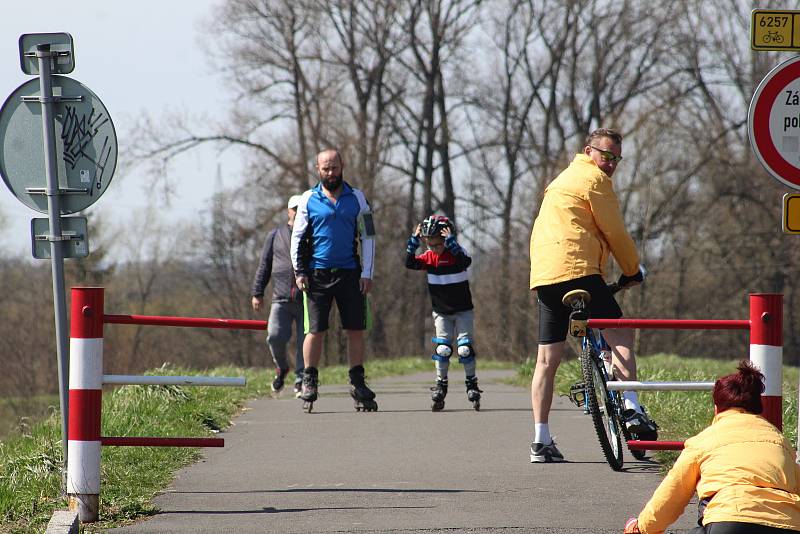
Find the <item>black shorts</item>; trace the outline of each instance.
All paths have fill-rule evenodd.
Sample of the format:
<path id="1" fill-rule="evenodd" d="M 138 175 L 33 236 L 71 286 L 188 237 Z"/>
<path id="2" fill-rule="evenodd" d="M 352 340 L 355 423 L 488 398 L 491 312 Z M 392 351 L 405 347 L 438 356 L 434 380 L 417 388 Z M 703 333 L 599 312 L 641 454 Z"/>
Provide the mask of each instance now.
<path id="1" fill-rule="evenodd" d="M 343 329 L 348 330 L 366 330 L 369 322 L 369 310 L 366 296 L 361 293 L 359 285 L 360 277 L 360 270 L 352 269 L 316 269 L 309 275 L 309 290 L 304 292 L 305 316 L 305 333 L 314 333 L 326 331 L 329 326 L 329 316 L 332 303 L 335 298 Z"/>
<path id="2" fill-rule="evenodd" d="M 602 277 L 596 274 L 550 285 L 536 287 L 539 306 L 539 344 L 545 345 L 565 341 L 568 332 L 570 309 L 562 303 L 562 298 L 567 292 L 578 289 L 586 290 L 591 296 L 589 307 L 590 317 L 597 318 L 616 319 L 622 317 L 622 311 Z"/>
<path id="3" fill-rule="evenodd" d="M 791 534 L 798 531 L 766 526 L 753 523 L 733 522 L 716 522 L 707 524 L 703 530 L 699 528 L 689 532 L 694 533 L 696 531 L 708 534 Z"/>

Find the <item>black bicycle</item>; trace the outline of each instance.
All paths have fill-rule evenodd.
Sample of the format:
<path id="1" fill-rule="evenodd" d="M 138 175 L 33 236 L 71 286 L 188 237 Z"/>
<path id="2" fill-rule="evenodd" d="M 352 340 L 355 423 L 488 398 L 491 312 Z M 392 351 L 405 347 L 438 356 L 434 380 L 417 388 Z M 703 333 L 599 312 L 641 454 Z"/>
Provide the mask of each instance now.
<path id="1" fill-rule="evenodd" d="M 611 358 L 611 349 L 603 337 L 601 331 L 588 327 L 589 314 L 587 306 L 591 298 L 590 294 L 584 290 L 573 290 L 564 295 L 562 303 L 571 309 L 569 330 L 571 335 L 580 339 L 581 344 L 580 363 L 583 382 L 573 385 L 569 394 L 569 398 L 591 416 L 604 456 L 613 470 L 618 471 L 623 467 L 622 438 L 627 442 L 632 439 L 657 440 L 657 430 L 637 435 L 630 433 L 624 424 L 622 413 L 624 407 L 621 392 L 608 390 L 606 382 L 615 380 Z M 635 459 L 642 460 L 645 456 L 645 450 L 629 449 Z M 610 284 L 612 294 L 622 289 L 618 284 Z"/>

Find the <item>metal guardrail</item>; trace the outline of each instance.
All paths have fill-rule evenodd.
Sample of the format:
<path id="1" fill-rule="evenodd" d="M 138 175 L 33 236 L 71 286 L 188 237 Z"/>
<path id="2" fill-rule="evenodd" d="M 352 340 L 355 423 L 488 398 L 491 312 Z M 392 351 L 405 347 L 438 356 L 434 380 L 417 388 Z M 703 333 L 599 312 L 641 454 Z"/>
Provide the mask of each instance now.
<path id="1" fill-rule="evenodd" d="M 102 380 L 104 385 L 175 385 L 198 386 L 225 386 L 244 387 L 246 384 L 246 377 L 220 377 L 198 376 L 173 376 L 169 375 L 165 376 L 141 375 L 103 375 Z"/>
<path id="2" fill-rule="evenodd" d="M 633 391 L 637 390 L 646 391 L 708 391 L 713 390 L 714 382 L 653 382 L 631 381 L 610 381 L 606 383 L 607 390 L 627 391 Z"/>

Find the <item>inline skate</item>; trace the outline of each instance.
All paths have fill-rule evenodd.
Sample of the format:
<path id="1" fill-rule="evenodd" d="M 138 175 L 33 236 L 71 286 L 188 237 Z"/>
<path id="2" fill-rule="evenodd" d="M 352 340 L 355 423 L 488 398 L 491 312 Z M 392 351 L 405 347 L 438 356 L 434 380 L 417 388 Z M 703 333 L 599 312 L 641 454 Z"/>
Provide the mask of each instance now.
<path id="1" fill-rule="evenodd" d="M 480 402 L 482 390 L 478 389 L 478 381 L 476 375 L 471 377 L 467 377 L 465 381 L 466 391 L 468 400 L 472 403 L 475 411 L 480 411 Z"/>
<path id="2" fill-rule="evenodd" d="M 318 370 L 312 367 L 310 367 L 305 370 L 303 375 L 301 392 L 299 397 L 303 402 L 303 411 L 307 413 L 311 412 L 313 408 L 313 403 L 318 399 Z"/>
<path id="3" fill-rule="evenodd" d="M 286 376 L 289 370 L 287 369 L 276 368 L 275 375 L 271 385 L 271 391 L 273 396 L 277 397 L 279 393 L 283 390 Z"/>
<path id="4" fill-rule="evenodd" d="M 446 378 L 442 380 L 437 380 L 435 386 L 431 387 L 431 397 L 432 403 L 431 410 L 435 412 L 442 411 L 445 406 L 445 398 L 447 394 L 448 382 Z"/>
<path id="5" fill-rule="evenodd" d="M 361 364 L 349 369 L 350 387 L 350 394 L 354 401 L 355 411 L 378 411 L 378 406 L 375 400 L 375 393 L 365 384 L 364 368 Z"/>

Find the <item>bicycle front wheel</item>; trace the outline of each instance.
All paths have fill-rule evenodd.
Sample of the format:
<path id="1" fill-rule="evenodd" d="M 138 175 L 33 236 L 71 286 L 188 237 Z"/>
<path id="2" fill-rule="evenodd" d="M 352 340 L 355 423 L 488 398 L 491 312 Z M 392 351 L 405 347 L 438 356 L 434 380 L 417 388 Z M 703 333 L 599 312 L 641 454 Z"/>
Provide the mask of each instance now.
<path id="1" fill-rule="evenodd" d="M 599 360 L 591 347 L 585 346 L 581 352 L 580 360 L 589 410 L 604 456 L 613 470 L 618 471 L 622 469 L 623 461 L 621 438 L 621 426 L 616 414 L 611 397 L 606 387 L 606 379 Z"/>

